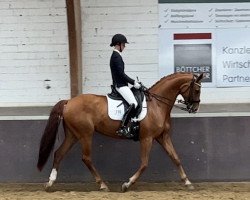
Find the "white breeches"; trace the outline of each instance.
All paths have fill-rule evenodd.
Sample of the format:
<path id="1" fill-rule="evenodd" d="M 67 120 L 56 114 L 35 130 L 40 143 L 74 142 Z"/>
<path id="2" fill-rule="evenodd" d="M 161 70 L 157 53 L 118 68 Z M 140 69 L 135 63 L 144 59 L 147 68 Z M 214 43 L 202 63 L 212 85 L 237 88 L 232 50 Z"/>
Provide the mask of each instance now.
<path id="1" fill-rule="evenodd" d="M 138 104 L 132 92 L 128 86 L 124 86 L 119 88 L 117 86 L 116 89 L 121 95 L 130 105 L 133 104 L 135 105 L 135 109 L 136 108 Z"/>

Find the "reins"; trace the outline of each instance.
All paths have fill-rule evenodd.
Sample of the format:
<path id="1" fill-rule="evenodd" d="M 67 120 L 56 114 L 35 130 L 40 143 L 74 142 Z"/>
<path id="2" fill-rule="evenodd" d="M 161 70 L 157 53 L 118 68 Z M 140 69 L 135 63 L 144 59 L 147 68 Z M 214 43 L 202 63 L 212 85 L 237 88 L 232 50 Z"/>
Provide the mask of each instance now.
<path id="1" fill-rule="evenodd" d="M 186 107 L 184 107 L 177 105 L 174 104 L 173 106 L 181 110 L 186 111 L 190 113 L 191 111 L 191 109 L 190 109 L 193 103 L 198 103 L 201 101 L 197 101 L 193 100 L 193 94 L 192 92 L 194 84 L 195 84 L 201 87 L 201 85 L 195 82 L 195 76 L 193 76 L 193 78 L 187 90 L 190 89 L 189 91 L 189 95 L 188 100 L 182 101 L 184 100 L 180 100 L 176 99 L 177 103 L 180 103 L 186 105 Z M 154 93 L 149 92 L 149 89 L 145 87 L 145 86 L 141 84 L 141 89 L 144 93 L 147 99 L 147 100 L 151 101 L 153 96 L 156 100 L 162 103 L 167 105 L 171 106 L 173 105 L 168 102 L 171 101 L 169 102 L 173 101 L 168 98 L 158 95 Z"/>
<path id="2" fill-rule="evenodd" d="M 148 90 L 147 93 L 143 93 L 147 96 L 147 94 L 150 100 L 150 96 L 154 98 L 158 101 L 164 104 L 171 106 L 171 104 L 170 104 L 164 100 L 170 101 L 170 99 L 163 97 L 159 95 L 153 94 L 155 93 L 150 93 Z M 174 104 L 173 106 L 181 110 L 189 112 L 189 109 L 185 108 L 186 107 L 182 107 L 178 105 L 176 105 Z M 187 105 L 186 101 L 180 100 L 177 99 L 177 101 L 176 99 L 177 103 L 181 103 L 182 104 Z"/>
<path id="3" fill-rule="evenodd" d="M 139 81 L 138 77 L 137 76 L 137 80 L 141 85 L 140 91 L 141 89 L 142 91 L 145 95 L 147 100 L 150 101 L 152 100 L 152 97 L 159 101 L 160 102 L 167 105 L 171 106 L 171 103 L 170 105 L 167 101 L 166 103 L 165 100 L 172 102 L 170 101 L 173 101 L 165 97 L 149 92 L 149 89 L 146 87 L 140 82 Z"/>
<path id="4" fill-rule="evenodd" d="M 168 98 L 158 95 L 154 93 L 149 92 L 149 91 L 146 87 L 142 85 L 142 90 L 144 93 L 147 99 L 147 100 L 151 101 L 153 97 L 154 98 L 158 101 L 162 103 L 167 105 L 172 106 L 169 102 L 170 100 L 170 102 L 173 101 Z M 173 106 L 182 110 L 187 111 L 188 111 L 188 109 L 174 104 Z M 183 103 L 181 104 L 187 105 L 186 102 L 187 101 L 179 100 L 175 100 L 179 103 Z"/>

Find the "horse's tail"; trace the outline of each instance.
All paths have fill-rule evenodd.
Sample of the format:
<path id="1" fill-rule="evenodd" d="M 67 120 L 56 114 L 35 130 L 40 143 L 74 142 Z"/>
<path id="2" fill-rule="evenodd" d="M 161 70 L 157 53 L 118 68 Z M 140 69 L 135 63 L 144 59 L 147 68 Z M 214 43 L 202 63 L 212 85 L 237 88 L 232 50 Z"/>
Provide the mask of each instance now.
<path id="1" fill-rule="evenodd" d="M 40 142 L 39 156 L 37 164 L 37 168 L 41 171 L 46 163 L 51 152 L 54 146 L 59 125 L 63 115 L 63 110 L 64 106 L 67 102 L 67 100 L 61 100 L 52 108 L 47 124 Z"/>

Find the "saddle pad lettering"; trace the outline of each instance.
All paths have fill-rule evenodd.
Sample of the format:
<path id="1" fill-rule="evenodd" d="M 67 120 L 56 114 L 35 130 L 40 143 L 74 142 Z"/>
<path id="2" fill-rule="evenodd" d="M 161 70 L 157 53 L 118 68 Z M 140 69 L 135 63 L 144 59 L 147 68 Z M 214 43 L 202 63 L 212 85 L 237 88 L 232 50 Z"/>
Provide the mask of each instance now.
<path id="1" fill-rule="evenodd" d="M 108 114 L 111 119 L 116 120 L 122 120 L 123 116 L 125 112 L 124 109 L 124 105 L 122 101 L 123 100 L 116 100 L 112 99 L 107 96 L 106 95 L 108 102 Z M 144 98 L 142 105 L 142 110 L 138 117 L 138 119 L 136 118 L 132 119 L 132 121 L 140 121 L 145 118 L 145 117 L 147 113 L 147 107 L 146 98 Z"/>

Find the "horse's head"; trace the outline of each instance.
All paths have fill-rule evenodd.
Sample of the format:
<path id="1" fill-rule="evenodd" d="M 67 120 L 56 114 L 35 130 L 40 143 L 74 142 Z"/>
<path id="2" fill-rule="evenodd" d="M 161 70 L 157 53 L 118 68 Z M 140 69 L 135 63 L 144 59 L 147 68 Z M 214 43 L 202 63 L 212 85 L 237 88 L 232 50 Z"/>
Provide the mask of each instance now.
<path id="1" fill-rule="evenodd" d="M 187 83 L 183 84 L 180 89 L 180 93 L 183 97 L 184 98 L 184 102 L 183 103 L 187 106 L 186 109 L 189 113 L 196 113 L 199 107 L 200 101 L 201 85 L 201 81 L 203 77 L 203 74 L 202 74 L 198 76 L 194 75 L 193 76 L 192 80 Z"/>

